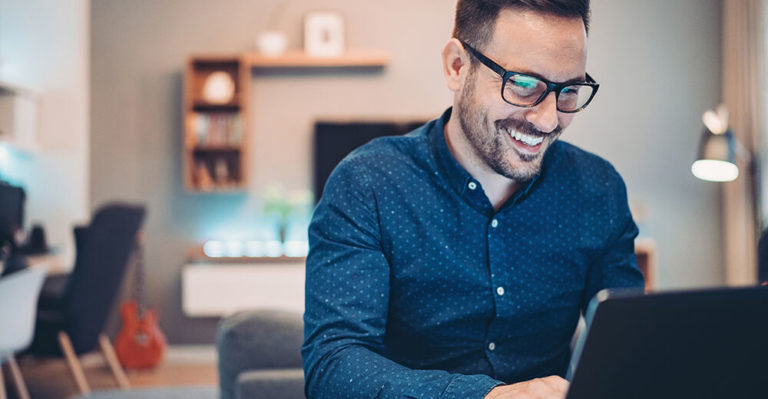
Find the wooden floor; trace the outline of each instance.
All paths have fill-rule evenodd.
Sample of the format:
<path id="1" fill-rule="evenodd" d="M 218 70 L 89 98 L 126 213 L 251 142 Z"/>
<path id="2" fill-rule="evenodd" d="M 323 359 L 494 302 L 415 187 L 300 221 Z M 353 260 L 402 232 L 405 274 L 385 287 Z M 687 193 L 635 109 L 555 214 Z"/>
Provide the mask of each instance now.
<path id="1" fill-rule="evenodd" d="M 146 371 L 137 371 L 125 370 L 133 388 L 144 387 L 186 385 L 205 385 L 214 386 L 218 384 L 215 356 L 185 356 L 186 349 L 171 349 L 164 362 L 154 370 Z M 63 359 L 51 359 L 39 360 L 28 358 L 19 359 L 21 371 L 30 393 L 31 399 L 65 399 L 78 393 L 74 381 Z M 91 390 L 116 389 L 117 385 L 105 362 L 98 355 L 87 355 L 81 358 Z M 6 367 L 4 367 L 6 387 L 9 399 L 17 399 L 11 377 Z"/>

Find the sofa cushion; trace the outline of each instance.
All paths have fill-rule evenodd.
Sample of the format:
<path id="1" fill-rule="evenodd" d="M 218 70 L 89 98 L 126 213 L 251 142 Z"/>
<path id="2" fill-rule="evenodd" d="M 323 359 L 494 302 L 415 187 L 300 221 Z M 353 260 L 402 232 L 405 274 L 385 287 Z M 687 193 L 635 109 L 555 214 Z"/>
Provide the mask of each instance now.
<path id="1" fill-rule="evenodd" d="M 304 378 L 303 369 L 299 368 L 293 368 L 291 369 L 255 370 L 242 373 L 237 377 L 237 391 L 236 398 L 241 399 L 304 399 Z"/>

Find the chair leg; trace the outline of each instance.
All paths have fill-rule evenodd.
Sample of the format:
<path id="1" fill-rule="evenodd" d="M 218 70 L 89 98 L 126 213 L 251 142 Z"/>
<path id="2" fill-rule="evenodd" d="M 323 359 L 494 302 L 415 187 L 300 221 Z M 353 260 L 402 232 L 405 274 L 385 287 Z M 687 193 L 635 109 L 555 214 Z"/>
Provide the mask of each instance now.
<path id="1" fill-rule="evenodd" d="M 115 379 L 119 387 L 123 389 L 127 389 L 131 387 L 123 369 L 118 360 L 113 347 L 110 341 L 106 335 L 100 333 L 99 341 L 102 352 L 106 359 L 109 365 Z"/>
<path id="2" fill-rule="evenodd" d="M 3 375 L 3 369 L 2 367 L 3 363 L 1 358 L 0 361 L 0 399 L 7 399 L 7 396 L 5 387 L 5 383 Z"/>
<path id="3" fill-rule="evenodd" d="M 16 390 L 20 399 L 30 399 L 29 393 L 15 358 L 13 356 L 9 359 L 9 363 L 13 379 L 15 384 Z"/>
<path id="4" fill-rule="evenodd" d="M 61 330 L 58 335 L 59 343 L 63 354 L 64 354 L 70 370 L 81 394 L 85 395 L 89 395 L 91 391 L 86 379 L 81 365 L 76 355 L 70 339 L 66 333 Z"/>

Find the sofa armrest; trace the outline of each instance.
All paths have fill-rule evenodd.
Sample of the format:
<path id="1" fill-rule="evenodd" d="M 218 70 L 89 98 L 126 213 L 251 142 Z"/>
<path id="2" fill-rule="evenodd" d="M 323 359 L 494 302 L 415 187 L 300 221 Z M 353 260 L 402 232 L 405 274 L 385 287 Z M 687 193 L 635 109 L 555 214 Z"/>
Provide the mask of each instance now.
<path id="1" fill-rule="evenodd" d="M 236 398 L 241 399 L 257 399 L 261 398 L 278 399 L 304 399 L 304 378 L 303 369 L 296 368 L 294 369 L 269 369 L 244 372 L 238 376 L 237 381 Z"/>
<path id="2" fill-rule="evenodd" d="M 257 310 L 237 313 L 221 321 L 216 338 L 218 357 L 219 381 L 222 399 L 232 399 L 236 397 L 238 377 L 243 373 L 254 371 L 264 371 L 297 369 L 301 372 L 302 362 L 300 349 L 303 341 L 303 324 L 301 314 L 290 312 L 271 310 Z M 303 375 L 299 374 L 302 385 L 301 390 L 303 396 Z M 255 396 L 269 398 L 272 396 Z M 243 396 L 244 399 L 252 396 Z"/>

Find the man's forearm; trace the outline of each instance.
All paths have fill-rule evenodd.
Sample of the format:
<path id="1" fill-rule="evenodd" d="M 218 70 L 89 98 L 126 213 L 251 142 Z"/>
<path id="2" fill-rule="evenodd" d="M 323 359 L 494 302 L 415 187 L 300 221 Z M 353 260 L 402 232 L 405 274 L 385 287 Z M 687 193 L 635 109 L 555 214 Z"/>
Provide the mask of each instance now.
<path id="1" fill-rule="evenodd" d="M 403 366 L 360 345 L 347 345 L 320 359 L 313 365 L 304 364 L 308 398 L 314 399 L 373 398 L 470 399 L 474 398 L 482 399 L 496 386 L 503 383 L 485 375 L 469 375 L 453 374 L 440 370 L 414 370 Z"/>

